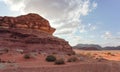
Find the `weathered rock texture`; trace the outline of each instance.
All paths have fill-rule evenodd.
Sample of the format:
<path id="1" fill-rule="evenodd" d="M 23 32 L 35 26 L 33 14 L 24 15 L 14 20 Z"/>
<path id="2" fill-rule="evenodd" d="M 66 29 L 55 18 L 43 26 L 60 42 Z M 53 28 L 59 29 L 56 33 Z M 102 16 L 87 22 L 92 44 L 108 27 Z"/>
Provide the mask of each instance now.
<path id="1" fill-rule="evenodd" d="M 1 24 L 0 33 L 0 49 L 3 50 L 1 49 L 6 49 L 6 48 L 10 50 L 21 50 L 19 51 L 23 50 L 25 52 L 31 52 L 48 53 L 59 53 L 68 54 L 72 54 L 74 53 L 71 46 L 64 40 L 53 36 L 52 33 L 56 30 L 52 28 L 51 28 L 48 21 L 39 16 L 40 15 L 34 14 L 27 14 L 29 15 L 25 15 L 14 18 L 15 17 L 0 17 L 0 23 L 1 21 L 0 26 Z"/>
<path id="2" fill-rule="evenodd" d="M 37 14 L 31 13 L 29 14 L 16 17 L 10 17 L 4 16 L 6 17 L 0 17 L 0 26 L 7 28 L 21 28 L 34 29 L 43 31 L 48 33 L 51 34 L 55 31 L 55 29 L 51 27 L 48 21 L 42 17 Z"/>

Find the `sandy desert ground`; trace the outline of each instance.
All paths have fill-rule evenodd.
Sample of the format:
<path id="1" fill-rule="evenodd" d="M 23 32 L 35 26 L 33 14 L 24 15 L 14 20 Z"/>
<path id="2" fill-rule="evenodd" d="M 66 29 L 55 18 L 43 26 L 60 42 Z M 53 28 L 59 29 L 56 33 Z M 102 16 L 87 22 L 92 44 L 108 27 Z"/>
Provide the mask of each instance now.
<path id="1" fill-rule="evenodd" d="M 9 61 L 9 64 L 8 62 L 6 63 L 0 63 L 0 72 L 120 72 L 120 51 L 86 51 L 78 50 L 74 50 L 76 53 L 76 55 L 75 55 L 78 59 L 78 61 L 74 62 L 67 62 L 66 60 L 70 57 L 72 56 L 66 55 L 56 55 L 56 57 L 60 57 L 65 59 L 65 64 L 61 65 L 55 65 L 54 62 L 46 62 L 45 59 L 47 55 L 45 54 L 38 54 L 34 57 L 30 59 L 25 59 L 23 58 L 23 54 L 15 53 L 17 54 L 11 53 L 9 53 L 0 55 L 0 59 L 6 61 L 10 60 Z"/>
<path id="2" fill-rule="evenodd" d="M 88 50 L 78 50 L 74 49 L 74 51 L 78 54 L 86 54 L 84 55 L 89 54 L 92 56 L 101 57 L 102 57 L 108 60 L 119 61 L 120 61 L 120 50 L 103 50 L 99 51 L 95 50 L 90 51 Z"/>

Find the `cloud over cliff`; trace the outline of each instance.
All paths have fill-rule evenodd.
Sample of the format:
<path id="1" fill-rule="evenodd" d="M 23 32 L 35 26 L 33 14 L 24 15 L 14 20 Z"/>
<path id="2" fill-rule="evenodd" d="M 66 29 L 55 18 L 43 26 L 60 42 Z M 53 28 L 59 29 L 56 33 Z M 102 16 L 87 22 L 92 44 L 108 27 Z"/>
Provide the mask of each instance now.
<path id="1" fill-rule="evenodd" d="M 66 39 L 70 39 L 76 35 L 74 34 L 76 31 L 80 31 L 81 32 L 85 31 L 85 25 L 81 23 L 82 21 L 81 16 L 85 16 L 89 14 L 93 9 L 97 7 L 97 2 L 96 4 L 93 0 L 93 2 L 89 0 L 4 0 L 6 4 L 10 7 L 11 10 L 15 11 L 19 11 L 24 14 L 27 13 L 31 12 L 40 14 L 41 15 L 46 18 L 50 21 L 51 25 L 57 29 L 55 33 L 55 35 L 61 37 L 65 37 L 67 35 L 71 35 Z M 71 43 L 72 45 L 72 41 L 70 41 Z"/>

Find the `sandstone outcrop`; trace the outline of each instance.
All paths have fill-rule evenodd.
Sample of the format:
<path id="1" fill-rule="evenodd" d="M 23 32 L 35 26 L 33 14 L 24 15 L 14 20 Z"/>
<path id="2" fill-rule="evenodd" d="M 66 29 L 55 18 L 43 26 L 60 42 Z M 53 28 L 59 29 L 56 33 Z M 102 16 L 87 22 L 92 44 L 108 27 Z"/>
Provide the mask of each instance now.
<path id="1" fill-rule="evenodd" d="M 24 15 L 16 17 L 0 17 L 0 26 L 1 24 L 0 31 L 0 50 L 4 49 L 21 51 L 21 50 L 25 53 L 31 52 L 48 53 L 53 53 L 68 54 L 72 54 L 74 53 L 71 46 L 64 40 L 59 38 L 55 37 L 52 35 L 55 30 L 56 29 L 52 28 L 47 20 L 36 14 L 27 14 L 29 15 Z"/>
<path id="2" fill-rule="evenodd" d="M 7 28 L 23 28 L 30 29 L 34 29 L 46 32 L 49 34 L 54 34 L 52 33 L 56 30 L 50 26 L 49 21 L 48 21 L 42 17 L 37 14 L 31 13 L 30 13 L 26 15 L 22 15 L 17 17 L 7 17 L 9 16 L 0 17 L 0 26 Z"/>

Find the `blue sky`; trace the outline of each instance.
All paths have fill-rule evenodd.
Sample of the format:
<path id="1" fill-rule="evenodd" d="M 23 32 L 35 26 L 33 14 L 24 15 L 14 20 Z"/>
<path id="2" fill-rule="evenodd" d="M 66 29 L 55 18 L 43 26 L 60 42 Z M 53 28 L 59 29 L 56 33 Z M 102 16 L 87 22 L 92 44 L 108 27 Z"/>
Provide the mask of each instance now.
<path id="1" fill-rule="evenodd" d="M 0 0 L 0 16 L 4 16 L 8 15 L 9 16 L 15 16 L 32 12 L 35 13 L 37 13 L 49 20 L 51 25 L 55 28 L 57 29 L 54 35 L 62 38 L 68 41 L 71 45 L 75 45 L 80 43 L 85 44 L 98 44 L 102 46 L 116 46 L 120 45 L 120 13 L 120 0 L 48 0 L 32 0 L 34 1 L 28 0 Z"/>
<path id="2" fill-rule="evenodd" d="M 112 1 L 108 0 L 100 0 L 98 1 L 97 2 L 98 5 L 96 9 L 87 16 L 84 17 L 84 22 L 90 22 L 97 23 L 95 22 L 100 22 L 103 24 L 101 26 L 103 30 L 109 30 L 113 32 L 114 33 L 118 31 L 120 31 L 119 29 L 120 25 L 120 20 L 119 22 L 120 16 L 119 12 L 120 14 L 120 3 L 119 5 L 120 1 L 118 0 L 113 0 L 115 1 L 111 0 Z M 113 28 L 114 27 L 116 28 Z"/>
<path id="3" fill-rule="evenodd" d="M 91 32 L 89 34 L 95 34 L 97 36 L 94 39 L 98 40 L 98 41 L 100 41 L 99 39 L 103 40 L 101 41 L 102 42 L 102 41 L 106 41 L 105 39 L 99 37 L 104 33 L 107 33 L 111 35 L 111 38 L 108 38 L 108 41 L 106 43 L 108 43 L 108 45 L 113 45 L 113 43 L 116 43 L 117 45 L 120 45 L 119 41 L 120 42 L 120 39 L 119 39 L 120 38 L 120 34 L 119 34 L 120 33 L 120 20 L 119 19 L 120 19 L 120 14 L 119 13 L 120 13 L 120 4 L 119 4 L 120 3 L 120 0 L 112 0 L 110 1 L 110 0 L 98 0 L 97 3 L 98 4 L 97 8 L 93 11 L 91 13 L 89 13 L 89 15 L 82 17 L 83 18 L 83 23 L 88 24 L 89 23 L 97 25 L 98 29 L 95 30 L 94 32 Z M 113 41 L 114 38 L 117 38 L 118 40 L 116 41 L 116 42 Z M 117 44 L 117 41 L 118 41 L 118 44 Z M 111 41 L 109 39 L 111 39 Z M 111 42 L 112 40 L 113 42 Z M 107 34 L 106 34 L 107 37 Z M 113 37 L 113 36 L 115 36 Z M 110 43 L 109 43 L 110 42 Z"/>
<path id="4" fill-rule="evenodd" d="M 0 16 L 14 16 L 19 15 L 19 12 L 10 10 L 9 6 L 6 4 L 5 3 L 3 0 L 0 0 Z"/>

